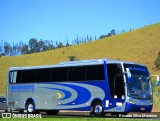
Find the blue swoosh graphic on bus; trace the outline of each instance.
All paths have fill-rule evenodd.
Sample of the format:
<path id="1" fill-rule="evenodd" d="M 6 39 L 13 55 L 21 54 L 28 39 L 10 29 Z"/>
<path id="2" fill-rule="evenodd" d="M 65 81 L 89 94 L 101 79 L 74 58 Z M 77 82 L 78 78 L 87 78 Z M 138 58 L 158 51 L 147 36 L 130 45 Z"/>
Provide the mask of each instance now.
<path id="1" fill-rule="evenodd" d="M 85 107 L 90 105 L 93 99 L 98 99 L 103 100 L 105 96 L 104 90 L 96 85 L 87 84 L 83 83 L 76 83 L 72 82 L 74 83 L 45 83 L 45 88 L 43 84 L 43 86 L 39 86 L 39 88 L 43 88 L 47 90 L 51 90 L 53 92 L 47 91 L 54 96 L 53 97 L 53 101 L 55 101 L 54 103 L 56 102 L 55 106 L 54 104 L 54 109 L 59 109 L 57 110 L 64 109 L 75 109 Z"/>
<path id="2" fill-rule="evenodd" d="M 64 100 L 70 98 L 72 94 L 70 94 L 72 93 L 68 91 L 63 89 L 54 88 L 42 87 L 44 88 L 53 90 L 57 90 L 63 92 L 65 94 L 63 98 L 59 99 L 61 100 Z"/>
<path id="3" fill-rule="evenodd" d="M 78 93 L 78 97 L 76 99 L 69 103 L 63 104 L 64 105 L 72 105 L 73 103 L 82 104 L 83 104 L 90 100 L 91 96 L 91 92 L 87 89 L 80 86 L 70 84 L 67 86 L 73 89 Z"/>
<path id="4" fill-rule="evenodd" d="M 83 87 L 70 84 L 67 85 L 63 84 L 62 83 L 63 87 L 64 85 L 69 87 L 76 91 L 78 95 L 78 97 L 76 99 L 71 102 L 63 104 L 64 105 L 71 105 L 76 102 L 76 103 L 81 104 L 85 103 L 90 100 L 91 96 L 91 95 L 90 91 L 85 88 L 83 88 Z M 70 98 L 72 96 L 72 92 L 70 92 L 64 89 L 53 88 L 43 87 L 44 88 L 48 89 L 61 91 L 65 94 L 63 98 L 62 98 L 59 100 L 64 100 Z M 62 84 L 58 84 L 60 85 Z"/>

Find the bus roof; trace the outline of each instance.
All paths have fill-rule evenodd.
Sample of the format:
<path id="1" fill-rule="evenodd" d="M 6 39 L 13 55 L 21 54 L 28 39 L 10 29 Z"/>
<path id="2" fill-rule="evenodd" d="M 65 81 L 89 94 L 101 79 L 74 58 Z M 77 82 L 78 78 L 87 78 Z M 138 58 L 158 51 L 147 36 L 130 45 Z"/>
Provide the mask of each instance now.
<path id="1" fill-rule="evenodd" d="M 36 66 L 20 67 L 12 67 L 9 69 L 10 71 L 13 70 L 24 70 L 33 69 L 48 68 L 64 67 L 75 66 L 90 65 L 95 65 L 104 64 L 105 61 L 107 63 L 105 64 L 118 63 L 122 63 L 133 64 L 140 65 L 144 66 L 144 65 L 136 63 L 124 61 L 115 60 L 111 60 L 103 58 L 102 59 L 98 59 L 86 60 L 80 60 L 74 61 L 62 62 L 58 64 L 52 65 L 48 65 Z"/>

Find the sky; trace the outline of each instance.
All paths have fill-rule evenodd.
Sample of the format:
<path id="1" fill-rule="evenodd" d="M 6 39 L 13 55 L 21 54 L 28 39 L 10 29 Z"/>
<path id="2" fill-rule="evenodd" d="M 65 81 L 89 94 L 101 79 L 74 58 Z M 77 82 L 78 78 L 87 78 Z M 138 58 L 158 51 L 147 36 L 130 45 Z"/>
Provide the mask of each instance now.
<path id="1" fill-rule="evenodd" d="M 64 42 L 68 39 L 69 41 L 73 41 L 76 36 L 83 37 L 87 35 L 93 36 L 97 36 L 97 39 L 101 35 L 106 34 L 113 29 L 120 31 L 123 30 L 135 29 L 143 27 L 152 24 L 160 22 L 160 0 L 0 0 L 0 40 L 11 42 L 20 42 L 18 41 L 28 42 L 31 38 L 35 38 L 45 40 L 61 41 Z"/>

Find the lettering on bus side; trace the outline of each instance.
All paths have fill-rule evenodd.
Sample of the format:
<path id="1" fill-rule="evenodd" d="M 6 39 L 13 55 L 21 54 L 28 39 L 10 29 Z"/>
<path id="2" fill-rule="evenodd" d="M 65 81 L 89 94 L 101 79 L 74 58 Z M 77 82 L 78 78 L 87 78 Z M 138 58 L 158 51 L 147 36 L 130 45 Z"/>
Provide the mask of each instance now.
<path id="1" fill-rule="evenodd" d="M 21 85 L 15 86 L 14 84 L 11 88 L 11 92 L 35 92 L 35 88 L 34 85 Z"/>
<path id="2" fill-rule="evenodd" d="M 129 69 L 135 71 L 140 71 L 145 72 L 147 71 L 143 68 L 133 67 L 129 67 Z"/>

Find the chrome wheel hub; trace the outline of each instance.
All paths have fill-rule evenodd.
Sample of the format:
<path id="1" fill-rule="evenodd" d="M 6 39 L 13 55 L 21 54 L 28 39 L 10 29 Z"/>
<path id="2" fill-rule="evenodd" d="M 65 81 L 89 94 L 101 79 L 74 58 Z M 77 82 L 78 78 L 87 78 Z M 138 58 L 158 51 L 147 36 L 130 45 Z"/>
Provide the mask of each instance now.
<path id="1" fill-rule="evenodd" d="M 28 112 L 30 112 L 30 113 L 34 111 L 34 109 L 33 104 L 29 104 L 28 107 Z"/>
<path id="2" fill-rule="evenodd" d="M 102 110 L 103 110 L 101 105 L 97 105 L 95 108 L 95 112 L 98 113 L 102 112 Z"/>

